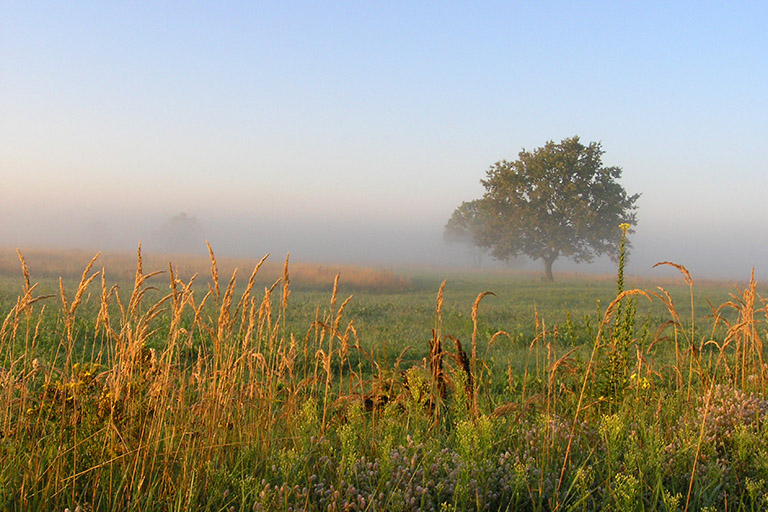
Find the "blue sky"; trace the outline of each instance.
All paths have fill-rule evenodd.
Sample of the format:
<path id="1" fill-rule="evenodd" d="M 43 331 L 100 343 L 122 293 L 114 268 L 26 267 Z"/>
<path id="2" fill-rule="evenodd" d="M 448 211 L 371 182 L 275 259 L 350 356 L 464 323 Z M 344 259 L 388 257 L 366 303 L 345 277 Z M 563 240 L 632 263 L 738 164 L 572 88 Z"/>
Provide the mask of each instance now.
<path id="1" fill-rule="evenodd" d="M 518 151 L 574 135 L 603 143 L 605 164 L 622 166 L 627 192 L 642 192 L 632 271 L 643 272 L 655 261 L 674 259 L 706 274 L 742 277 L 754 266 L 768 268 L 768 236 L 764 234 L 768 173 L 765 128 L 768 124 L 768 36 L 768 4 L 760 2 L 505 2 L 354 2 L 342 3 L 256 2 L 7 2 L 0 3 L 0 246 L 71 244 L 132 246 L 170 216 L 183 210 L 201 221 L 207 237 L 224 250 L 255 255 L 290 250 L 308 259 L 439 262 L 447 253 L 440 240 L 443 225 L 459 202 L 480 197 L 485 169 L 498 160 L 516 158 Z"/>

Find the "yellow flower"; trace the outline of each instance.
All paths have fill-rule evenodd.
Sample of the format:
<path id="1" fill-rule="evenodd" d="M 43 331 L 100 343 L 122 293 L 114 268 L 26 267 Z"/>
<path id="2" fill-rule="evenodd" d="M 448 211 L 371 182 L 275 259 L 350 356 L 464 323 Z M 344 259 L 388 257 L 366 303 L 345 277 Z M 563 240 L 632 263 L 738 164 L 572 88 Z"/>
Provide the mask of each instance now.
<path id="1" fill-rule="evenodd" d="M 630 224 L 628 223 L 623 223 L 619 225 L 620 228 L 625 234 L 630 227 Z"/>

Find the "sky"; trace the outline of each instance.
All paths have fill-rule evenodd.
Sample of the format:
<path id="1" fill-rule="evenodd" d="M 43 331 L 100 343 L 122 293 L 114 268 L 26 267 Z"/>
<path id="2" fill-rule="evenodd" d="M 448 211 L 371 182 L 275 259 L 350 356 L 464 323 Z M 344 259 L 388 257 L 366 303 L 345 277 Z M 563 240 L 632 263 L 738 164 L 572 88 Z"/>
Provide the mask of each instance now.
<path id="1" fill-rule="evenodd" d="M 687 266 L 693 275 L 746 279 L 751 268 L 768 273 L 768 235 L 765 230 L 768 171 L 765 137 L 768 124 L 768 5 L 764 2 L 291 2 L 20 2 L 0 1 L 0 247 L 68 246 L 101 249 L 163 249 L 163 226 L 181 211 L 198 222 L 198 238 L 210 240 L 217 253 L 260 257 L 267 252 L 308 260 L 394 265 L 472 263 L 468 250 L 443 244 L 442 228 L 458 204 L 483 196 L 482 178 L 493 163 L 573 135 L 603 144 L 603 163 L 623 168 L 621 181 L 628 193 L 641 193 L 628 271 L 645 275 L 656 261 L 672 260 Z M 601 265 L 573 267 L 559 260 L 554 267 L 588 271 Z M 191 250 L 205 251 L 204 240 Z"/>

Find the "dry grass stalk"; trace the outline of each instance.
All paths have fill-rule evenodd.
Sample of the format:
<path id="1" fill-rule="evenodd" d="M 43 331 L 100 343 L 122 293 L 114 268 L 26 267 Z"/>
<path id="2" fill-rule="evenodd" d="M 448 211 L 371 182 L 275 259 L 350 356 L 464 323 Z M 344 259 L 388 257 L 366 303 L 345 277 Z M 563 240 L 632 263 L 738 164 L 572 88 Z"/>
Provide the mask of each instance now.
<path id="1" fill-rule="evenodd" d="M 30 276 L 25 259 L 20 250 L 16 249 L 17 254 L 22 266 L 22 271 L 24 279 L 24 289 L 25 295 L 29 291 L 30 287 Z"/>
<path id="2" fill-rule="evenodd" d="M 224 296 L 219 309 L 219 315 L 217 321 L 217 337 L 219 343 L 223 343 L 225 339 L 231 335 L 231 331 L 233 324 L 236 319 L 231 317 L 231 309 L 236 280 L 237 269 L 235 269 L 225 290 Z"/>
<path id="3" fill-rule="evenodd" d="M 687 337 L 687 333 L 682 328 L 680 317 L 675 307 L 672 299 L 667 290 L 659 286 L 658 289 L 661 293 L 651 292 L 652 295 L 660 300 L 664 304 L 673 321 L 663 323 L 658 330 L 660 330 L 667 325 L 672 325 L 673 327 L 675 350 L 675 360 L 676 386 L 679 391 L 682 387 L 682 378 L 683 354 L 680 347 L 679 338 L 680 331 Z M 660 334 L 657 333 L 657 340 Z"/>
<path id="4" fill-rule="evenodd" d="M 486 347 L 486 350 L 483 359 L 487 360 L 489 351 L 491 346 L 493 345 L 497 338 L 503 336 L 513 342 L 513 338 L 507 331 L 500 330 L 493 334 L 490 339 Z"/>
<path id="5" fill-rule="evenodd" d="M 334 278 L 331 298 L 330 303 L 331 313 L 333 313 L 335 306 L 337 298 L 339 278 L 341 274 L 337 273 Z"/>
<path id="6" fill-rule="evenodd" d="M 144 274 L 142 266 L 141 245 L 139 245 L 137 260 L 137 270 L 133 289 L 128 304 L 127 314 L 134 318 L 138 313 L 139 307 L 148 290 L 153 288 L 143 286 L 147 280 L 162 273 L 162 271 L 154 271 L 148 274 Z M 123 323 L 130 321 L 129 319 L 125 317 L 126 312 L 121 305 L 121 311 L 123 315 Z"/>
<path id="7" fill-rule="evenodd" d="M 69 317 L 73 317 L 82 300 L 83 295 L 90 284 L 99 274 L 100 272 L 96 272 L 89 277 L 87 276 L 96 260 L 101 253 L 97 253 L 89 263 L 83 273 L 80 281 L 73 301 L 70 307 L 68 314 Z"/>
<path id="8" fill-rule="evenodd" d="M 283 286 L 282 291 L 281 306 L 284 313 L 287 307 L 288 299 L 290 292 L 290 283 L 289 272 L 288 270 L 290 253 L 287 253 L 283 269 Z"/>
<path id="9" fill-rule="evenodd" d="M 342 391 L 344 383 L 344 366 L 346 362 L 349 366 L 348 356 L 350 334 L 353 332 L 353 321 L 350 321 L 347 326 L 343 335 L 339 335 L 340 346 L 338 350 L 339 362 L 339 384 L 338 388 L 340 393 Z M 348 369 L 351 373 L 351 367 L 348 366 Z M 348 389 L 348 393 L 351 393 L 351 389 Z"/>
<path id="10" fill-rule="evenodd" d="M 433 388 L 430 399 L 430 406 L 434 406 L 437 402 L 437 398 L 444 400 L 446 395 L 446 380 L 443 365 L 443 352 L 441 339 L 437 335 L 436 331 L 432 329 L 432 337 L 429 341 L 429 366 L 433 384 L 436 388 L 436 394 Z"/>
<path id="11" fill-rule="evenodd" d="M 658 262 L 658 263 L 654 264 L 652 268 L 654 268 L 665 265 L 667 266 L 671 266 L 681 272 L 683 276 L 686 283 L 690 286 L 694 283 L 689 272 L 685 266 L 669 261 Z"/>
<path id="12" fill-rule="evenodd" d="M 442 310 L 446 280 L 441 283 L 436 298 L 435 319 L 434 326 L 432 330 L 432 337 L 429 341 L 429 363 L 432 380 L 433 389 L 431 389 L 430 403 L 430 407 L 434 410 L 436 415 L 439 415 L 439 407 L 435 407 L 438 401 L 445 399 L 446 393 L 446 378 L 443 367 L 442 328 Z"/>
<path id="13" fill-rule="evenodd" d="M 264 289 L 264 295 L 259 308 L 257 332 L 257 337 L 260 341 L 264 339 L 267 332 L 272 330 L 272 295 L 274 290 L 280 282 L 278 279 L 271 287 Z"/>
<path id="14" fill-rule="evenodd" d="M 691 311 L 691 328 L 690 337 L 688 337 L 689 345 L 689 350 L 691 354 L 689 361 L 688 384 L 687 398 L 690 399 L 690 395 L 692 386 L 692 380 L 694 368 L 694 359 L 699 365 L 698 356 L 700 348 L 695 345 L 695 308 L 693 290 L 693 280 L 688 269 L 684 266 L 668 261 L 656 263 L 653 268 L 663 265 L 667 265 L 677 269 L 682 274 L 685 281 L 689 288 L 690 303 Z M 680 368 L 677 369 L 681 372 Z"/>
<path id="15" fill-rule="evenodd" d="M 100 272 L 96 272 L 90 276 L 87 276 L 100 253 L 97 253 L 90 261 L 83 272 L 74 297 L 71 304 L 68 304 L 66 294 L 64 290 L 63 280 L 59 278 L 59 285 L 63 308 L 63 316 L 66 332 L 66 340 L 67 344 L 66 353 L 66 362 L 65 367 L 69 367 L 69 363 L 71 359 L 74 342 L 74 328 L 76 312 L 82 301 L 83 296 L 88 287 Z"/>
<path id="16" fill-rule="evenodd" d="M 334 333 L 338 336 L 338 330 L 341 320 L 342 315 L 345 308 L 354 296 L 351 295 L 345 299 L 339 308 L 336 314 L 333 324 L 333 329 Z"/>
<path id="17" fill-rule="evenodd" d="M 108 290 L 106 280 L 106 273 L 104 267 L 102 267 L 101 274 L 101 292 L 99 310 L 97 317 L 95 328 L 95 335 L 98 335 L 99 329 L 103 329 L 110 337 L 114 337 L 116 334 L 112 328 L 109 313 L 109 304 L 112 296 L 116 289 L 117 285 L 114 285 Z"/>
<path id="18" fill-rule="evenodd" d="M 65 315 L 67 315 L 69 311 L 69 305 L 67 299 L 66 294 L 63 283 L 63 279 L 59 277 L 59 286 L 60 296 L 62 303 L 62 308 Z"/>
<path id="19" fill-rule="evenodd" d="M 332 378 L 332 370 L 331 366 L 332 356 L 332 351 L 326 352 L 321 347 L 316 354 L 316 359 L 320 361 L 325 372 L 325 386 L 324 393 L 322 422 L 321 425 L 322 432 L 325 432 L 327 427 L 328 409 L 330 401 L 329 397 L 330 393 L 329 394 Z"/>
<path id="20" fill-rule="evenodd" d="M 235 311 L 234 316 L 236 317 L 241 309 L 243 309 L 243 315 L 245 315 L 244 305 L 249 302 L 250 295 L 254 286 L 257 274 L 262 266 L 269 256 L 269 252 L 256 264 L 249 279 L 245 289 L 239 301 Z"/>
<path id="21" fill-rule="evenodd" d="M 547 416 L 556 414 L 557 410 L 557 400 L 558 390 L 556 390 L 556 378 L 558 371 L 561 367 L 572 372 L 575 371 L 576 365 L 574 360 L 571 356 L 578 350 L 578 347 L 574 347 L 561 356 L 557 357 L 554 344 L 548 344 L 549 373 L 547 381 Z"/>
<path id="22" fill-rule="evenodd" d="M 135 281 L 138 285 L 140 279 L 143 275 L 143 267 L 141 247 L 141 242 L 139 241 L 137 249 L 136 260 L 136 264 Z"/>
<path id="23" fill-rule="evenodd" d="M 495 296 L 494 292 L 486 291 L 477 296 L 473 304 L 471 312 L 471 316 L 473 324 L 471 366 L 476 379 L 473 379 L 472 397 L 473 411 L 475 418 L 479 417 L 479 397 L 477 359 L 477 318 L 480 301 L 486 296 L 491 295 Z"/>
<path id="24" fill-rule="evenodd" d="M 178 310 L 180 300 L 179 299 L 178 284 L 176 274 L 175 275 L 173 264 L 169 262 L 169 273 L 170 283 L 169 285 L 171 289 L 173 299 L 173 303 L 174 311 Z"/>
<path id="25" fill-rule="evenodd" d="M 760 300 L 756 291 L 757 284 L 754 277 L 754 268 L 748 284 L 742 291 L 738 287 L 736 294 L 731 294 L 732 300 L 726 303 L 725 307 L 732 308 L 737 311 L 737 324 L 730 327 L 729 332 L 733 332 L 736 345 L 735 349 L 736 363 L 736 381 L 740 381 L 741 388 L 746 389 L 750 377 L 760 378 L 761 389 L 765 387 L 765 375 L 763 359 L 763 343 L 756 326 L 755 314 L 761 312 L 765 314 L 765 308 L 755 309 Z"/>
<path id="26" fill-rule="evenodd" d="M 446 279 L 440 285 L 436 299 L 435 324 L 435 330 L 439 338 L 441 334 L 442 318 L 442 309 L 444 297 L 444 291 L 446 284 Z"/>
<path id="27" fill-rule="evenodd" d="M 208 251 L 211 265 L 210 270 L 212 281 L 215 287 L 215 299 L 217 304 L 219 303 L 220 295 L 219 280 L 219 276 L 217 264 L 215 256 L 210 244 L 206 239 L 206 244 Z"/>
<path id="28" fill-rule="evenodd" d="M 473 363 L 477 358 L 477 316 L 480 302 L 485 296 L 490 295 L 495 296 L 494 292 L 486 291 L 478 295 L 473 304 L 471 312 L 471 316 L 473 324 L 472 343 L 472 355 Z"/>

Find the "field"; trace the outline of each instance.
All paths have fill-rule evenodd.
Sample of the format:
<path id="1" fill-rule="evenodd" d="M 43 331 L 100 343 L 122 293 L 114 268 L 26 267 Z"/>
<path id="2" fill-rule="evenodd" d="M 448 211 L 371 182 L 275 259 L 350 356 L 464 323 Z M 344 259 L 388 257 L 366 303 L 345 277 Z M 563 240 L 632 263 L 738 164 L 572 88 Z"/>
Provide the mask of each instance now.
<path id="1" fill-rule="evenodd" d="M 738 284 L 693 281 L 682 266 L 652 282 L 623 275 L 621 264 L 616 277 L 565 276 L 555 283 L 542 283 L 537 276 L 508 272 L 336 267 L 268 258 L 265 262 L 208 258 L 104 254 L 93 260 L 86 252 L 0 251 L 0 510 L 538 510 L 762 510 L 768 507 L 768 405 L 763 344 L 768 318 L 757 284 L 748 277 Z"/>

